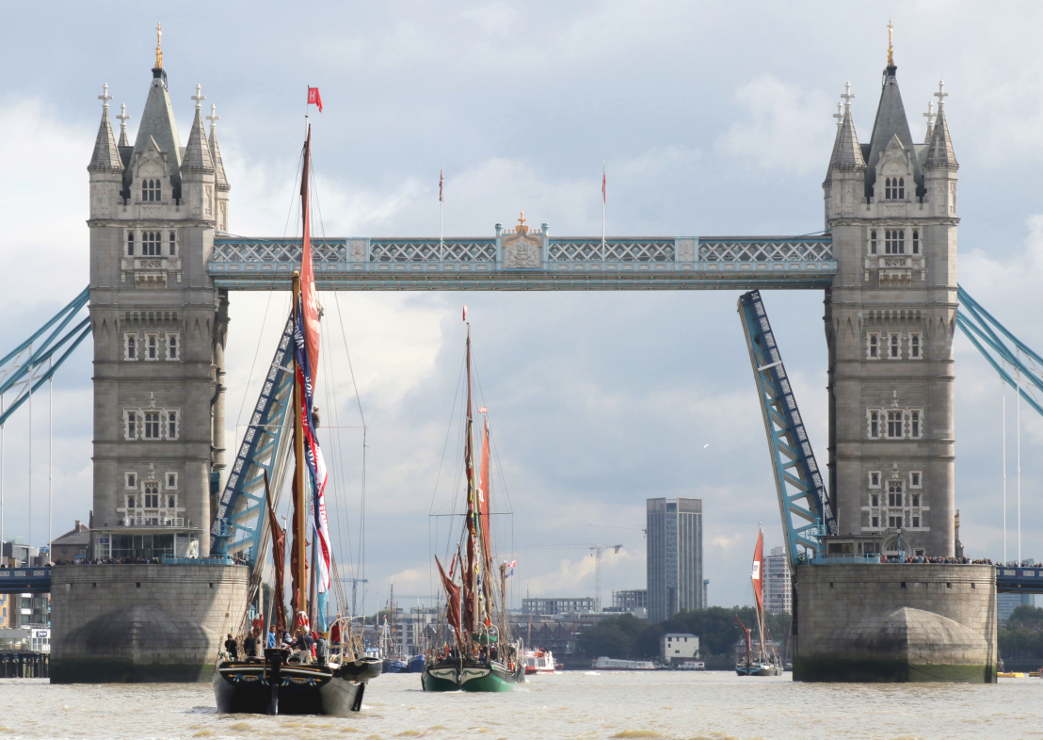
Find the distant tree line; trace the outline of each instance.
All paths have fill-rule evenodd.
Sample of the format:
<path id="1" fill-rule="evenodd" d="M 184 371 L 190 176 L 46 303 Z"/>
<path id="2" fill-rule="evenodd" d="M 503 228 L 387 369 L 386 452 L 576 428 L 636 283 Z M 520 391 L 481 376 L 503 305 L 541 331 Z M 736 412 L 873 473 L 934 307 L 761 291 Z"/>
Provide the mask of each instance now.
<path id="1" fill-rule="evenodd" d="M 743 634 L 737 623 L 736 617 L 753 630 L 756 640 L 756 617 L 752 607 L 712 607 L 706 609 L 681 612 L 661 624 L 653 624 L 628 614 L 607 618 L 586 629 L 579 635 L 577 643 L 577 657 L 592 659 L 601 656 L 631 659 L 658 659 L 660 655 L 660 638 L 667 633 L 692 633 L 699 637 L 701 656 L 708 668 L 725 669 L 734 667 L 735 646 Z M 790 615 L 766 615 L 768 637 L 778 642 L 787 657 L 790 634 Z"/>
<path id="2" fill-rule="evenodd" d="M 1043 666 L 1043 608 L 1028 606 L 1019 606 L 1012 613 L 1006 624 L 1001 626 L 998 632 L 998 643 L 999 653 L 1007 670 L 1036 670 Z"/>

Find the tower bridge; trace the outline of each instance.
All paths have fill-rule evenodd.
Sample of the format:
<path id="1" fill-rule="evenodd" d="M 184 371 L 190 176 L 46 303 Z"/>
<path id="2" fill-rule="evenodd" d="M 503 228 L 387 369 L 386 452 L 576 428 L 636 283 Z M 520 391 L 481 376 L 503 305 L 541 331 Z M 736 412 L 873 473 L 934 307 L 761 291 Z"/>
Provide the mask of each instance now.
<path id="1" fill-rule="evenodd" d="M 956 554 L 952 342 L 957 322 L 957 164 L 939 83 L 937 113 L 929 119 L 923 139 L 913 140 L 899 90 L 896 67 L 889 53 L 872 133 L 864 144 L 855 130 L 850 90 L 846 91 L 824 182 L 825 224 L 815 234 L 770 236 L 558 236 L 524 221 L 479 237 L 315 238 L 315 269 L 319 290 L 607 290 L 802 289 L 824 291 L 829 425 L 827 474 L 815 490 L 829 490 L 828 517 L 836 534 L 875 544 L 878 553 L 950 558 Z M 90 328 L 94 342 L 93 522 L 89 557 L 104 560 L 162 557 L 168 562 L 199 556 L 192 578 L 214 591 L 197 605 L 198 619 L 223 634 L 217 601 L 241 598 L 242 574 L 217 572 L 226 556 L 256 557 L 262 530 L 262 475 L 278 468 L 288 392 L 285 332 L 238 454 L 229 470 L 224 435 L 224 360 L 229 292 L 286 289 L 301 252 L 296 239 L 238 236 L 230 228 L 231 187 L 218 146 L 216 110 L 204 117 L 202 88 L 196 85 L 194 118 L 184 148 L 177 132 L 166 71 L 159 47 L 133 145 L 122 114 L 118 137 L 109 119 L 109 89 L 102 91 L 102 116 L 88 168 L 90 195 Z M 768 404 L 792 393 L 773 362 L 754 364 L 755 374 L 769 371 L 775 384 L 760 385 L 771 449 L 798 456 L 810 443 L 785 439 L 796 428 Z M 48 586 L 63 598 L 94 594 L 99 582 L 127 599 L 142 598 L 116 565 L 117 570 L 58 577 Z M 104 620 L 112 601 L 99 598 L 57 630 L 72 634 Z M 56 676 L 69 661 L 78 643 L 56 641 Z M 774 459 L 778 480 L 804 485 L 792 465 Z M 995 636 L 984 616 L 975 611 L 969 628 Z M 1009 575 L 1013 579 L 1043 578 L 1036 570 Z M 143 577 L 159 582 L 170 577 L 155 569 Z M 41 574 L 26 573 L 42 589 Z M 965 584 L 975 590 L 982 575 Z"/>

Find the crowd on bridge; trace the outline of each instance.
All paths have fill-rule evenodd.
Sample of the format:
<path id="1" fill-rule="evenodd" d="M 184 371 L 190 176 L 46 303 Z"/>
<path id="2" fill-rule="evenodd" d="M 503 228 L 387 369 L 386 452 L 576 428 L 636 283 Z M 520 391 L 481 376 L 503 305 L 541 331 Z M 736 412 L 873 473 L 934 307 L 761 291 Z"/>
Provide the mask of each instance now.
<path id="1" fill-rule="evenodd" d="M 101 558 L 69 560 L 59 560 L 47 563 L 47 565 L 58 565 L 62 566 L 73 565 L 81 565 L 85 566 L 100 565 L 148 564 L 157 565 L 167 564 L 171 558 L 156 557 Z M 197 558 L 178 558 L 174 559 L 179 564 L 191 561 L 198 561 L 200 565 L 217 562 L 239 565 L 247 565 L 248 561 L 240 554 L 227 557 L 222 556 L 207 558 L 203 557 Z"/>

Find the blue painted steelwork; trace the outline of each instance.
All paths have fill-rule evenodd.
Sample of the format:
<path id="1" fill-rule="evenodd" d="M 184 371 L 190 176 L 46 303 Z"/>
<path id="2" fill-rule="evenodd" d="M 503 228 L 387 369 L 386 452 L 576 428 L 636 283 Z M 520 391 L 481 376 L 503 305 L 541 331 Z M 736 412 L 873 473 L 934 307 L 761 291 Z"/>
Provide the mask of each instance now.
<path id="1" fill-rule="evenodd" d="M 35 567 L 31 568 L 0 568 L 0 594 L 25 593 L 45 593 L 51 591 L 51 569 L 47 567 Z"/>
<path id="2" fill-rule="evenodd" d="M 1043 593 L 1043 567 L 1038 566 L 1032 567 L 1011 567 L 996 566 L 997 591 L 1001 593 L 1011 592 L 1030 593 Z"/>
<path id="3" fill-rule="evenodd" d="M 751 291 L 739 297 L 738 308 L 745 335 L 763 417 L 789 559 L 794 566 L 800 559 L 812 559 L 818 555 L 819 537 L 824 534 L 835 534 L 837 530 L 835 515 L 820 473 L 759 292 Z"/>
<path id="4" fill-rule="evenodd" d="M 320 290 L 668 290 L 760 288 L 821 289 L 829 286 L 837 270 L 830 235 L 746 237 L 610 237 L 551 237 L 543 230 L 531 232 L 502 232 L 496 237 L 398 238 L 331 238 L 316 240 L 315 273 Z M 232 290 L 288 289 L 294 265 L 299 264 L 300 240 L 225 236 L 216 238 L 207 270 L 217 287 Z"/>
<path id="5" fill-rule="evenodd" d="M 1038 413 L 1043 415 L 1043 358 L 1008 330 L 975 300 L 970 295 L 962 286 L 958 286 L 957 295 L 960 305 L 956 318 L 957 325 L 1005 383 L 1009 385 Z"/>
<path id="6" fill-rule="evenodd" d="M 293 384 L 292 367 L 292 322 L 287 320 L 234 464 L 221 497 L 211 530 L 211 554 L 215 557 L 239 555 L 252 565 L 257 561 L 266 524 L 266 513 L 264 473 L 268 473 L 274 496 L 280 482 L 287 452 L 282 442 L 289 426 Z"/>
<path id="7" fill-rule="evenodd" d="M 29 337 L 0 360 L 0 395 L 15 389 L 15 398 L 0 414 L 0 427 L 38 389 L 49 380 L 71 354 L 91 332 L 89 316 L 67 328 L 89 301 L 89 290 L 85 289 L 46 322 Z"/>

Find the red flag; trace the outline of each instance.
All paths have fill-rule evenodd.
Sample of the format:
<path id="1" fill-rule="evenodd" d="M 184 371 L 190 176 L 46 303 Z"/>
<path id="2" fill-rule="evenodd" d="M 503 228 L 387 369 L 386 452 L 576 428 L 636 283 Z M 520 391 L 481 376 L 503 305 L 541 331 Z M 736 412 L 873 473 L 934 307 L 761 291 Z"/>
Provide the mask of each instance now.
<path id="1" fill-rule="evenodd" d="M 308 87 L 307 100 L 307 104 L 313 104 L 317 106 L 320 113 L 323 111 L 323 104 L 320 92 L 318 87 Z"/>
<path id="2" fill-rule="evenodd" d="M 444 187 L 445 183 L 444 172 L 441 168 L 440 170 L 439 183 L 438 195 L 439 193 L 439 201 L 444 203 Z"/>
<path id="3" fill-rule="evenodd" d="M 603 172 L 601 188 L 602 195 L 603 199 L 603 203 L 607 203 L 607 183 L 606 172 L 603 166 Z"/>

